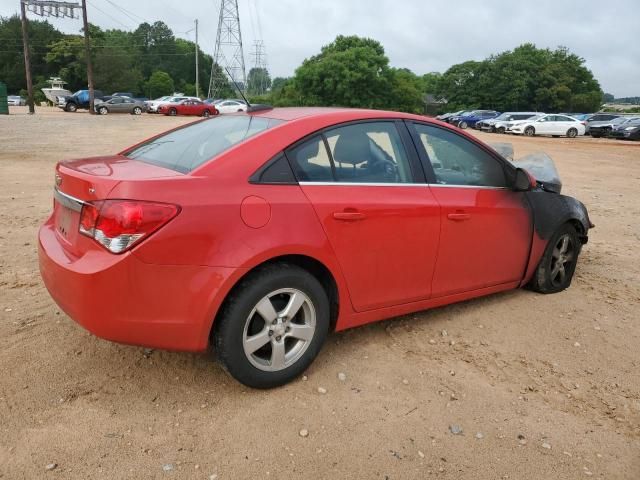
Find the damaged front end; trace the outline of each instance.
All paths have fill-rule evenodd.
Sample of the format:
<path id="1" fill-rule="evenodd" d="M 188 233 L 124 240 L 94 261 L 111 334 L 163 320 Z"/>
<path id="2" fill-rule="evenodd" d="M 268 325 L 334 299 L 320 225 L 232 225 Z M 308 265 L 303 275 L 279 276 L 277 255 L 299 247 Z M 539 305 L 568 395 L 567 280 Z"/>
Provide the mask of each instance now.
<path id="1" fill-rule="evenodd" d="M 514 161 L 514 152 L 512 144 L 505 143 L 491 145 L 497 152 L 512 163 L 515 167 L 524 169 L 536 179 L 537 187 L 527 192 L 525 196 L 531 208 L 535 230 L 542 239 L 549 239 L 559 227 L 566 223 L 573 223 L 583 244 L 588 242 L 588 231 L 595 226 L 590 220 L 587 209 L 583 203 L 572 197 L 561 194 L 562 182 L 554 162 L 550 156 L 543 152 L 535 152 Z"/>

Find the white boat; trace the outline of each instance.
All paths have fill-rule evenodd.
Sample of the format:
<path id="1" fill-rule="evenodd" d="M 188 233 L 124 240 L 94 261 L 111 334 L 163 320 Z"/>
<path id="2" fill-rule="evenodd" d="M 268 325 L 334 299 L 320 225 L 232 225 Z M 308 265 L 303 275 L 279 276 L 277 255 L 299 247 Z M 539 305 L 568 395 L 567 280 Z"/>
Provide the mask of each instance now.
<path id="1" fill-rule="evenodd" d="M 47 99 L 55 105 L 59 104 L 58 103 L 58 97 L 70 96 L 73 93 L 63 87 L 68 82 L 65 82 L 58 77 L 52 77 L 47 81 L 51 84 L 51 88 L 45 88 L 41 89 Z"/>

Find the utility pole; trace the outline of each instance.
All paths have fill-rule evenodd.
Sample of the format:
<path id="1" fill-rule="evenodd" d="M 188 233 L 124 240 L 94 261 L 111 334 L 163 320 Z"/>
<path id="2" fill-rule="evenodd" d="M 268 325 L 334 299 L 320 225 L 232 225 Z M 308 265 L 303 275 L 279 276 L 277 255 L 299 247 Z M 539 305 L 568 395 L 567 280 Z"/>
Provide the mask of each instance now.
<path id="1" fill-rule="evenodd" d="M 89 94 L 89 114 L 95 114 L 94 107 L 94 92 L 93 73 L 91 57 L 90 39 L 87 16 L 86 0 L 82 0 L 82 7 L 83 23 L 84 35 L 85 51 L 87 66 L 87 71 Z"/>
<path id="2" fill-rule="evenodd" d="M 200 98 L 199 91 L 199 55 L 198 32 L 198 19 L 195 19 L 195 81 L 196 97 Z"/>
<path id="3" fill-rule="evenodd" d="M 31 114 L 35 114 L 34 101 L 34 95 L 31 71 L 30 56 L 28 38 L 28 28 L 25 3 L 21 0 L 21 21 L 23 42 L 24 54 L 25 70 L 27 85 L 29 113 Z"/>

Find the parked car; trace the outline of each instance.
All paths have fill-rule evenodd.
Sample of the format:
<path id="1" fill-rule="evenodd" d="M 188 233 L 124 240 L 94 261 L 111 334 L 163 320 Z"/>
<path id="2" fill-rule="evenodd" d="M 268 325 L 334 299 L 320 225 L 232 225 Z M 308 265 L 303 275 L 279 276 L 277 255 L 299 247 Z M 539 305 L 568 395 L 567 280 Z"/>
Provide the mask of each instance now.
<path id="1" fill-rule="evenodd" d="M 550 190 L 543 175 L 540 182 L 473 136 L 419 115 L 366 110 L 297 108 L 265 109 L 193 123 L 151 138 L 116 155 L 61 162 L 56 167 L 53 212 L 38 232 L 40 273 L 53 299 L 73 319 L 99 337 L 128 344 L 183 351 L 206 351 L 212 342 L 221 363 L 240 382 L 259 389 L 278 386 L 300 376 L 317 355 L 330 330 L 342 330 L 367 323 L 527 285 L 537 292 L 552 293 L 566 289 L 571 283 L 580 252 L 592 226 L 583 203 Z"/>
<path id="2" fill-rule="evenodd" d="M 597 113 L 588 117 L 585 121 L 586 130 L 586 134 L 589 134 L 590 127 L 593 123 L 605 121 L 610 121 L 621 116 L 622 115 L 615 114 L 601 113 Z"/>
<path id="3" fill-rule="evenodd" d="M 496 133 L 505 133 L 507 128 L 511 122 L 516 121 L 527 120 L 539 115 L 539 112 L 505 112 L 494 118 L 483 120 L 476 123 L 475 128 L 480 130 L 493 132 Z"/>
<path id="4" fill-rule="evenodd" d="M 618 139 L 636 140 L 640 140 L 640 118 L 635 118 L 628 121 L 623 124 L 616 126 L 613 129 L 609 134 L 610 137 Z"/>
<path id="5" fill-rule="evenodd" d="M 94 107 L 96 112 L 102 115 L 106 115 L 110 113 L 125 113 L 139 115 L 143 113 L 146 109 L 145 103 L 144 102 L 127 97 L 114 97 L 107 101 L 99 104 Z"/>
<path id="6" fill-rule="evenodd" d="M 75 112 L 79 109 L 89 109 L 90 105 L 89 96 L 89 90 L 79 90 L 70 96 L 58 97 L 58 107 L 68 112 Z M 110 99 L 110 96 L 105 96 L 101 90 L 94 90 L 94 106 Z"/>
<path id="7" fill-rule="evenodd" d="M 494 118 L 500 115 L 500 113 L 492 110 L 475 110 L 470 112 L 466 112 L 458 116 L 454 116 L 448 122 L 462 129 L 465 129 L 469 127 L 473 128 L 478 121 Z"/>
<path id="8" fill-rule="evenodd" d="M 461 115 L 466 112 L 463 110 L 459 110 L 461 111 L 454 112 L 450 112 L 434 117 L 438 120 L 447 122 L 446 121 L 449 119 L 453 117 Z"/>
<path id="9" fill-rule="evenodd" d="M 523 134 L 527 136 L 542 135 L 561 136 L 565 136 L 572 138 L 585 134 L 585 127 L 584 122 L 581 122 L 574 118 L 562 115 L 552 114 L 547 114 L 532 118 L 532 119 L 514 122 L 507 130 L 509 133 L 518 134 Z"/>
<path id="10" fill-rule="evenodd" d="M 217 102 L 215 106 L 219 112 L 219 113 L 223 114 L 243 112 L 247 110 L 247 104 L 243 101 L 235 99 L 230 99 Z"/>
<path id="11" fill-rule="evenodd" d="M 9 95 L 7 98 L 9 107 L 10 106 L 25 106 L 26 104 L 26 99 L 20 96 L 13 95 Z"/>
<path id="12" fill-rule="evenodd" d="M 607 137 L 614 128 L 621 126 L 632 120 L 635 120 L 639 117 L 625 117 L 621 116 L 613 119 L 609 121 L 604 121 L 592 122 L 589 127 L 589 133 L 593 138 Z"/>
<path id="13" fill-rule="evenodd" d="M 176 103 L 185 100 L 200 100 L 196 97 L 192 97 L 181 95 L 176 96 L 167 96 L 151 101 L 146 102 L 147 110 L 150 113 L 158 113 L 158 108 L 162 105 L 170 103 Z"/>
<path id="14" fill-rule="evenodd" d="M 198 100 L 182 100 L 182 101 L 163 104 L 158 107 L 158 113 L 172 116 L 179 115 L 193 115 L 207 117 L 220 114 L 215 106 Z"/>

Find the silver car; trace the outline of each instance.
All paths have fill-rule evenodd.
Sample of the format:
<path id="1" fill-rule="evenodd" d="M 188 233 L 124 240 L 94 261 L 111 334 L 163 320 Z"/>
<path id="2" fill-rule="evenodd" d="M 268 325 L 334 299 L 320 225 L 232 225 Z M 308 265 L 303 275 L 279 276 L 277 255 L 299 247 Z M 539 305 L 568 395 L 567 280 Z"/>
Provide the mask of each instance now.
<path id="1" fill-rule="evenodd" d="M 476 129 L 497 133 L 505 133 L 511 122 L 522 120 L 527 120 L 541 114 L 538 112 L 505 112 L 497 117 L 481 121 L 476 124 Z"/>
<path id="2" fill-rule="evenodd" d="M 102 115 L 106 115 L 110 113 L 125 113 L 139 115 L 147 109 L 144 102 L 127 97 L 115 97 L 107 101 L 94 106 L 95 107 L 95 111 Z"/>
<path id="3" fill-rule="evenodd" d="M 8 101 L 8 105 L 13 106 L 25 106 L 26 104 L 26 100 L 22 97 L 21 96 L 9 95 L 7 98 Z"/>

